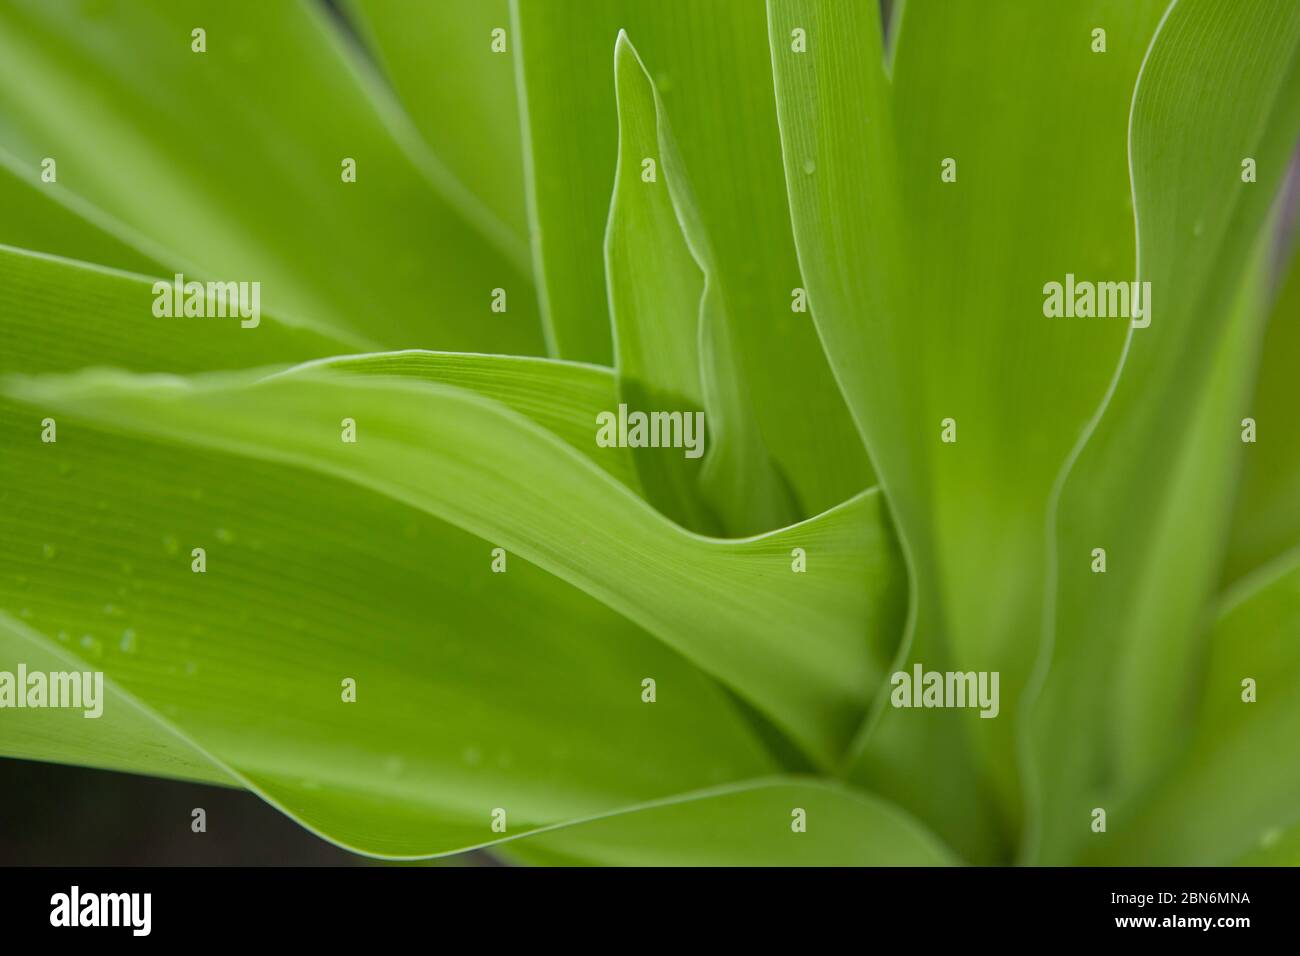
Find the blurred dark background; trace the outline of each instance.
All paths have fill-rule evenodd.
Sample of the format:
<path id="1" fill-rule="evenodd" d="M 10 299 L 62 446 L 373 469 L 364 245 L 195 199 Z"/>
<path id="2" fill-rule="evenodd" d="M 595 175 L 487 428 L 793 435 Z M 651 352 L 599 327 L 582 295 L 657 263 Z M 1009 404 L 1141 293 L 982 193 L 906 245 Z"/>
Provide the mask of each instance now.
<path id="1" fill-rule="evenodd" d="M 0 759 L 0 865 L 83 866 L 126 865 L 365 865 L 371 861 L 335 847 L 309 833 L 252 794 L 236 790 L 60 765 Z M 200 807 L 206 811 L 207 832 L 191 832 L 192 809 Z"/>

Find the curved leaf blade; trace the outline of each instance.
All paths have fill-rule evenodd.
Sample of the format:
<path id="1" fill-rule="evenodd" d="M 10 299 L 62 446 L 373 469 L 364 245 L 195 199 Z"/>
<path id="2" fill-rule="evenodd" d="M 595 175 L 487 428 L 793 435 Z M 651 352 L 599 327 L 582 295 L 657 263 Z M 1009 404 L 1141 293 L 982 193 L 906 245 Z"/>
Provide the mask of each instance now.
<path id="1" fill-rule="evenodd" d="M 868 634 L 894 634 L 902 594 L 890 537 L 876 493 L 864 493 L 820 517 L 767 535 L 737 540 L 704 539 L 679 529 L 561 440 L 499 404 L 447 386 L 347 376 L 309 368 L 259 381 L 231 374 L 186 381 L 102 373 L 11 381 L 11 393 L 23 400 L 143 434 L 304 467 L 357 482 L 494 542 L 594 596 L 725 681 L 784 728 L 814 759 L 825 765 L 837 756 L 858 720 L 881 673 Z M 360 436 L 355 445 L 341 442 L 338 422 L 353 418 Z M 807 574 L 792 573 L 791 552 L 798 546 L 810 557 Z"/>
<path id="2" fill-rule="evenodd" d="M 718 274 L 659 95 L 626 34 L 620 32 L 615 51 L 615 82 L 620 126 L 618 168 L 605 241 L 605 256 L 620 392 L 631 410 L 650 415 L 657 411 L 692 416 L 696 448 L 643 448 L 633 453 L 661 511 L 693 530 L 740 536 L 787 525 L 796 520 L 794 502 L 772 463 L 755 427 L 747 384 L 730 346 L 726 315 L 717 289 Z"/>

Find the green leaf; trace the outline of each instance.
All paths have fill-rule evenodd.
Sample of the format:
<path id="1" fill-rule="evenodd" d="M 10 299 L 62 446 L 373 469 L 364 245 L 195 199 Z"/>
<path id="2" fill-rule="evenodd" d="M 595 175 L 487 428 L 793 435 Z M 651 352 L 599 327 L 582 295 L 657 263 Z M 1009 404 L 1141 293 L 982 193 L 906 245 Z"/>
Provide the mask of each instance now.
<path id="1" fill-rule="evenodd" d="M 237 0 L 216 4 L 185 0 L 157 6 L 110 0 L 97 6 L 98 16 L 79 16 L 75 6 L 19 0 L 0 9 L 0 143 L 35 184 L 43 157 L 56 159 L 58 180 L 46 188 L 70 194 L 69 207 L 96 209 L 96 223 L 115 223 L 115 235 L 150 258 L 200 280 L 260 281 L 267 309 L 297 320 L 309 316 L 357 345 L 530 353 L 541 350 L 540 328 L 525 261 L 511 261 L 467 210 L 435 191 L 440 180 L 419 162 L 416 136 L 315 4 Z M 508 312 L 491 312 L 492 290 L 506 289 Z M 207 30 L 207 52 L 192 52 L 191 30 Z M 343 159 L 357 160 L 356 183 L 342 181 Z"/>
<path id="2" fill-rule="evenodd" d="M 1048 319 L 1043 312 L 1043 284 L 1067 275 L 1120 280 L 1131 275 L 1132 235 L 1124 156 L 1125 116 L 1137 68 L 1160 6 L 1119 0 L 1056 5 L 1002 1 L 977 4 L 908 3 L 902 13 L 891 77 L 885 67 L 875 5 L 805 0 L 771 0 L 768 5 L 772 59 L 794 233 L 817 327 L 890 502 L 913 582 L 912 620 L 902 669 L 1000 672 L 1000 717 L 984 721 L 969 709 L 921 710 L 884 708 L 866 731 L 855 777 L 910 808 L 972 861 L 1007 860 L 1021 814 L 1014 734 L 1020 696 L 1037 649 L 1043 593 L 1043 533 L 1056 474 L 1103 393 L 1123 342 L 1125 321 Z M 1091 53 L 1091 30 L 1103 22 L 1109 29 L 1108 53 Z M 955 423 L 955 443 L 941 440 L 948 419 Z M 806 52 L 797 52 L 795 30 L 804 30 Z M 948 159 L 955 161 L 955 182 L 943 178 Z"/>
<path id="3" fill-rule="evenodd" d="M 508 0 L 347 0 L 367 45 L 375 50 L 407 114 L 430 149 L 430 162 L 446 165 L 447 190 L 466 189 L 482 207 L 475 219 L 500 223 L 491 228 L 514 262 L 528 262 L 528 231 L 524 193 L 523 157 L 513 49 L 508 33 L 510 14 Z M 504 54 L 493 51 L 494 30 L 506 30 Z"/>
<path id="4" fill-rule="evenodd" d="M 620 125 L 618 171 L 605 242 L 605 255 L 620 393 L 632 413 L 677 412 L 695 423 L 693 458 L 680 447 L 642 448 L 633 453 L 658 510 L 691 529 L 737 536 L 781 527 L 795 520 L 795 507 L 755 428 L 746 385 L 732 350 L 712 257 L 662 103 L 626 35 L 620 34 L 614 56 Z"/>
<path id="5" fill-rule="evenodd" d="M 801 515 L 818 514 L 873 483 L 873 475 L 807 314 L 792 312 L 792 291 L 802 286 L 790 231 L 762 5 L 755 3 L 698 3 L 688 0 L 649 5 L 635 0 L 611 0 L 597 4 L 574 0 L 513 4 L 528 128 L 525 134 L 539 261 L 545 274 L 544 306 L 563 357 L 611 362 L 612 348 L 605 320 L 607 297 L 603 278 L 591 267 L 600 257 L 618 151 L 617 105 L 609 68 L 620 29 L 634 41 L 664 104 L 698 212 L 698 229 L 688 230 L 688 239 L 698 247 L 694 233 L 707 237 L 719 311 L 726 314 L 725 340 L 737 359 L 762 441 L 796 493 Z"/>
<path id="6" fill-rule="evenodd" d="M 818 762 L 825 765 L 840 753 L 881 675 L 881 664 L 866 634 L 895 634 L 902 595 L 891 538 L 881 520 L 879 495 L 867 491 L 815 520 L 751 539 L 702 539 L 670 523 L 567 444 L 506 407 L 459 389 L 439 384 L 360 377 L 308 368 L 258 381 L 246 375 L 217 375 L 190 381 L 91 372 L 66 378 L 12 381 L 12 393 L 45 409 L 58 409 L 162 439 L 211 447 L 340 476 L 426 511 L 503 548 L 586 591 L 726 682 L 775 721 Z M 357 443 L 340 442 L 339 422 L 346 417 L 357 422 Z M 792 551 L 798 546 L 808 557 L 809 571 L 792 574 Z"/>
<path id="7" fill-rule="evenodd" d="M 1041 814 L 1026 850 L 1049 862 L 1065 861 L 1092 835 L 1088 827 L 1092 808 L 1122 805 L 1156 779 L 1184 740 L 1196 699 L 1198 666 L 1203 659 L 1207 599 L 1219 579 L 1242 443 L 1240 421 L 1250 400 L 1275 258 L 1275 199 L 1300 127 L 1300 7 L 1282 0 L 1243 7 L 1214 0 L 1181 0 L 1171 7 L 1153 43 L 1134 94 L 1130 143 L 1139 243 L 1138 276 L 1151 284 L 1151 326 L 1135 329 L 1097 423 L 1063 487 L 1054 549 L 1059 588 L 1049 633 L 1050 666 L 1027 743 L 1041 793 Z M 1106 574 L 1091 573 L 1092 548 L 1107 549 Z M 1258 182 L 1242 182 L 1242 157 L 1257 159 Z"/>
<path id="8" fill-rule="evenodd" d="M 1300 552 L 1293 552 L 1242 580 L 1225 598 L 1211 637 L 1189 741 L 1177 751 L 1178 761 L 1166 780 L 1153 792 L 1129 799 L 1111 819 L 1114 832 L 1091 845 L 1088 862 L 1149 865 L 1225 865 L 1235 862 L 1262 862 L 1295 846 L 1295 828 L 1300 822 L 1300 627 Z M 1246 679 L 1253 681 L 1254 702 L 1246 702 Z"/>
<path id="9" fill-rule="evenodd" d="M 502 852 L 525 863 L 637 866 L 943 866 L 958 862 L 942 844 L 900 809 L 867 794 L 833 782 L 804 778 L 771 778 L 689 795 L 591 821 L 560 828 L 501 845 Z M 795 811 L 803 810 L 803 832 L 794 831 Z"/>

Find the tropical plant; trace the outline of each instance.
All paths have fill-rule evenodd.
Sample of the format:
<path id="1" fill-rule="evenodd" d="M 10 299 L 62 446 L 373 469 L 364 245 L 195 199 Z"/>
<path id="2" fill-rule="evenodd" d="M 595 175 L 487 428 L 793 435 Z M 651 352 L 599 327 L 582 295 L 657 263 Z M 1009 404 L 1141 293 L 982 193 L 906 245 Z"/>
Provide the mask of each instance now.
<path id="1" fill-rule="evenodd" d="M 104 710 L 0 709 L 0 754 L 246 787 L 329 841 L 372 856 L 417 859 L 493 844 L 513 860 L 548 863 L 1219 863 L 1300 861 L 1300 285 L 1285 190 L 1300 129 L 1300 6 L 1292 0 L 907 0 L 881 17 L 874 0 L 349 0 L 340 11 L 312 2 L 6 0 L 0 7 L 0 435 L 0 670 L 104 672 Z M 928 707 L 928 673 L 997 677 L 994 707 Z M 1130 316 L 1074 316 L 1074 280 L 1130 288 Z M 636 412 L 679 427 L 674 447 L 639 447 Z M 1070 317 L 1049 308 L 1052 283 L 1066 283 Z"/>

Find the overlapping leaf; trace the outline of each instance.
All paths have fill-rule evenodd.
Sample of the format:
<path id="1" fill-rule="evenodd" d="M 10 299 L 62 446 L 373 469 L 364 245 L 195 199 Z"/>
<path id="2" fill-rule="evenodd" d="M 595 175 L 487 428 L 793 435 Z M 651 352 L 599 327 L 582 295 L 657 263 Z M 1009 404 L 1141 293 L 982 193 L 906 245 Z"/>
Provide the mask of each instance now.
<path id="1" fill-rule="evenodd" d="M 538 260 L 545 275 L 544 298 L 561 356 L 608 363 L 614 354 L 605 320 L 606 287 L 597 269 L 616 166 L 618 122 L 610 65 L 619 30 L 625 30 L 644 61 L 665 106 L 698 208 L 699 226 L 710 243 L 719 310 L 727 316 L 726 332 L 748 387 L 756 426 L 767 449 L 794 489 L 803 516 L 823 511 L 872 484 L 872 474 L 806 312 L 792 312 L 793 292 L 803 285 L 791 240 L 762 3 L 700 3 L 682 0 L 663 5 L 621 0 L 593 4 L 578 0 L 514 3 L 538 247 Z"/>
<path id="2" fill-rule="evenodd" d="M 1133 101 L 1131 151 L 1139 242 L 1138 277 L 1151 283 L 1150 327 L 1134 329 L 1114 391 L 1062 491 L 1056 552 L 1058 599 L 1049 623 L 1051 666 L 1030 741 L 1042 788 L 1041 851 L 1046 860 L 1068 859 L 1080 842 L 1089 839 L 1092 809 L 1123 806 L 1157 777 L 1183 742 L 1194 706 L 1208 597 L 1219 579 L 1236 474 L 1243 449 L 1241 422 L 1250 399 L 1276 256 L 1273 209 L 1300 127 L 1300 8 L 1289 2 L 1258 3 L 1247 11 L 1210 0 L 1181 0 L 1172 6 L 1148 55 Z M 1106 574 L 1092 573 L 1093 548 L 1107 550 Z M 1245 158 L 1256 161 L 1257 180 L 1244 181 Z"/>
<path id="3" fill-rule="evenodd" d="M 548 528 L 512 527 L 509 576 L 492 577 L 486 541 L 381 494 L 296 468 L 122 434 L 91 408 L 57 410 L 41 386 L 43 411 L 6 401 L 4 497 L 24 504 L 6 514 L 6 647 L 14 656 L 90 661 L 109 672 L 114 702 L 131 701 L 141 716 L 115 719 L 117 742 L 92 761 L 106 766 L 243 782 L 330 838 L 369 852 L 400 856 L 444 851 L 486 840 L 488 803 L 510 803 L 514 828 L 525 829 L 772 768 L 734 704 L 627 618 L 646 617 L 657 634 L 694 651 L 695 637 L 737 685 L 825 763 L 844 745 L 882 665 L 870 635 L 896 633 L 899 589 L 876 496 L 860 495 L 817 523 L 749 542 L 709 542 L 683 534 L 640 504 L 625 450 L 591 448 L 592 408 L 612 405 L 614 378 L 599 368 L 516 359 L 407 352 L 318 363 L 262 386 L 317 407 L 326 392 L 383 397 L 360 412 L 363 450 L 388 427 L 401 428 L 403 399 L 438 397 L 462 438 L 478 432 L 483 447 L 514 448 L 513 462 L 445 453 L 442 490 L 460 489 L 481 517 L 497 509 L 506 480 Z M 144 278 L 10 250 L 3 255 L 5 371 L 46 372 L 95 365 L 179 371 L 308 359 L 348 351 L 358 326 L 346 303 L 271 293 L 272 315 L 251 332 L 234 322 L 159 320 L 151 314 L 152 284 Z M 49 189 L 69 209 L 89 214 L 108 231 L 101 245 L 56 245 L 58 251 L 111 259 L 123 240 L 172 265 L 236 263 L 233 228 L 183 236 L 165 230 L 144 199 L 98 168 L 80 192 Z M 561 524 L 568 547 L 593 551 L 577 564 L 608 583 L 645 562 L 651 583 L 633 581 L 619 615 L 515 555 L 514 541 L 554 540 Z M 677 701 L 667 711 L 718 729 L 697 737 L 706 764 L 655 768 L 653 724 L 666 744 L 691 733 L 640 701 L 640 679 L 649 671 Z M 52 69 L 60 44 L 90 44 L 93 34 L 55 35 L 41 10 L 16 9 L 8 36 L 27 29 L 26 67 Z M 307 15 L 273 13 L 253 36 L 241 10 L 229 21 L 205 20 L 214 41 L 223 36 L 247 59 L 275 28 L 325 31 Z M 609 694 L 584 692 L 582 713 L 560 710 L 607 744 L 543 720 L 522 720 L 571 680 L 605 683 Z M 6 752 L 84 760 L 79 734 L 53 746 L 30 721 L 7 723 Z M 141 115 L 111 120 L 136 132 L 112 144 L 131 157 L 147 149 L 140 117 L 177 108 L 147 95 L 115 97 Z M 424 646 L 411 638 L 425 602 L 434 606 L 447 634 L 493 632 L 470 652 L 450 638 Z M 8 90 L 21 122 L 6 130 L 21 154 L 33 129 L 56 121 L 24 90 Z M 212 211 L 213 186 L 162 179 L 165 199 L 194 214 Z M 630 509 L 636 520 L 572 522 L 576 508 L 556 509 L 552 494 Z M 769 661 L 745 644 L 805 627 L 809 640 Z M 346 711 L 337 687 L 344 669 L 375 695 Z M 599 636 L 601 650 L 573 659 L 558 650 L 573 632 Z M 80 80 L 48 84 L 64 113 L 90 87 Z M 112 55 L 86 58 L 97 80 L 123 83 Z M 214 566 L 200 576 L 189 571 L 189 546 L 203 538 Z M 450 481 L 451 472 L 476 459 L 487 464 L 472 480 Z M 59 442 L 38 440 L 47 413 L 59 417 Z M 492 701 L 472 704 L 464 694 L 492 680 Z M 791 550 L 806 549 L 811 571 L 792 574 Z M 141 23 L 161 51 L 163 24 L 148 16 Z M 313 605 L 304 589 L 325 587 L 336 599 Z M 537 460 L 550 461 L 555 481 L 537 480 Z M 678 580 L 676 598 L 653 585 L 665 576 Z M 278 278 L 301 283 L 306 275 L 296 262 Z M 358 263 L 353 277 L 394 273 Z M 122 386 L 128 405 L 151 387 Z M 768 620 L 750 618 L 756 600 L 773 611 Z M 747 572 L 753 585 L 736 592 L 731 576 Z M 150 68 L 176 70 L 176 57 L 165 54 Z M 71 500 L 85 506 L 52 525 Z M 151 261 L 123 257 L 121 264 L 149 269 Z M 503 600 L 485 612 L 486 587 Z M 426 446 L 449 453 L 459 438 Z M 441 732 L 414 736 L 430 720 Z M 506 626 L 528 607 L 528 623 Z M 237 403 L 219 414 L 233 424 Z M 378 554 L 365 541 L 389 542 Z"/>
<path id="4" fill-rule="evenodd" d="M 241 0 L 217 4 L 188 0 L 165 4 L 103 3 L 95 16 L 79 16 L 73 4 L 17 1 L 0 9 L 0 144 L 32 182 L 38 182 L 43 158 L 56 160 L 57 182 L 42 185 L 78 206 L 88 204 L 127 242 L 157 261 L 197 279 L 260 281 L 265 306 L 287 317 L 319 321 L 357 344 L 533 353 L 541 350 L 540 328 L 525 262 L 511 260 L 474 219 L 474 210 L 436 190 L 440 182 L 408 144 L 419 139 L 404 118 L 369 88 L 374 82 L 314 3 Z M 491 312 L 493 289 L 506 290 L 508 312 Z M 344 182 L 342 163 L 348 157 L 358 164 L 355 183 Z M 192 30 L 206 29 L 206 52 L 193 52 Z"/>
<path id="5" fill-rule="evenodd" d="M 874 3 L 786 0 L 755 3 L 345 3 L 373 60 L 311 3 L 42 4 L 18 0 L 0 19 L 0 312 L 0 662 L 107 672 L 107 713 L 8 712 L 0 753 L 245 786 L 328 839 L 378 856 L 427 856 L 502 839 L 512 859 L 549 863 L 938 863 L 983 862 L 1275 863 L 1294 860 L 1300 576 L 1294 561 L 1294 277 L 1275 303 L 1259 386 L 1252 380 L 1278 260 L 1275 199 L 1300 128 L 1300 16 L 1288 0 L 895 4 L 895 49 L 884 51 Z M 880 692 L 891 666 L 1001 672 L 1000 719 L 963 711 L 894 711 Z M 267 309 L 257 330 L 226 320 L 154 318 L 150 274 L 262 281 Z M 620 404 L 708 412 L 704 461 L 595 443 L 595 416 Z M 1044 315 L 1045 282 L 1134 278 L 1153 282 L 1151 327 Z M 897 656 L 904 570 L 885 507 L 898 527 L 914 588 L 907 647 Z M 1203 624 L 1219 579 L 1234 583 L 1207 640 Z M 538 296 L 552 354 L 615 366 L 542 359 Z M 853 785 L 780 773 L 844 769 Z M 1093 806 L 1109 811 L 1109 833 L 1089 832 Z M 42 158 L 58 158 L 58 182 L 40 180 Z M 1258 442 L 1239 440 L 1244 417 L 1258 420 Z M 342 158 L 357 159 L 357 183 L 340 179 Z M 795 310 L 806 285 L 816 324 Z"/>
<path id="6" fill-rule="evenodd" d="M 818 519 L 768 535 L 733 541 L 703 539 L 683 532 L 565 443 L 502 406 L 458 389 L 430 383 L 350 376 L 312 368 L 259 381 L 246 376 L 219 376 L 194 381 L 135 379 L 93 372 L 61 381 L 30 380 L 14 384 L 13 393 L 39 405 L 176 442 L 202 445 L 340 476 L 442 518 L 555 574 L 614 608 L 730 685 L 776 721 L 821 764 L 831 761 L 844 745 L 882 672 L 865 635 L 889 632 L 897 623 L 901 586 L 877 494 L 864 493 Z M 798 546 L 818 567 L 793 574 L 791 555 Z M 346 417 L 358 423 L 355 445 L 340 441 L 339 423 Z"/>
<path id="7" fill-rule="evenodd" d="M 320 833 L 361 851 L 402 856 L 444 852 L 492 840 L 491 809 L 506 806 L 512 833 L 772 769 L 772 764 L 727 696 L 657 641 L 582 593 L 515 558 L 504 576 L 492 574 L 489 544 L 386 497 L 309 472 L 113 434 L 57 412 L 57 442 L 40 442 L 42 412 L 7 401 L 1 409 L 6 455 L 0 465 L 4 661 L 65 669 L 68 661 L 107 672 L 112 695 L 102 724 L 80 718 L 74 731 L 45 711 L 7 712 L 0 745 L 7 754 L 246 784 Z M 149 313 L 147 282 L 40 257 L 7 253 L 0 311 L 5 361 L 26 369 L 72 367 L 97 360 L 142 369 L 241 361 L 241 349 L 258 340 L 265 356 L 304 353 L 303 337 L 268 318 L 252 332 L 218 320 L 199 320 L 186 331 Z M 345 360 L 334 367 L 355 376 L 411 374 L 453 381 L 552 423 L 568 411 L 590 421 L 582 396 L 611 378 L 581 367 L 507 358 L 498 374 L 485 374 L 485 358 L 402 355 Z M 664 688 L 653 708 L 641 701 L 641 681 L 650 676 Z M 340 699 L 344 676 L 359 682 L 355 708 Z M 191 572 L 192 547 L 206 548 L 207 572 Z M 87 313 L 103 317 L 100 338 L 84 326 Z M 699 742 L 698 761 L 682 748 L 684 736 Z M 552 403 L 539 403 L 529 384 L 545 386 Z"/>
<path id="8" fill-rule="evenodd" d="M 556 366 L 539 375 L 546 363 L 517 359 L 498 360 L 496 373 L 484 375 L 484 359 L 396 356 L 354 360 L 343 367 L 371 364 L 388 375 L 357 376 L 315 365 L 262 387 L 312 405 L 337 389 L 337 394 L 281 436 L 272 422 L 290 408 L 264 409 L 254 392 L 228 387 L 265 431 L 243 451 L 282 457 L 293 443 L 284 440 L 302 424 L 328 439 L 324 451 L 351 448 L 339 441 L 339 423 L 347 416 L 359 421 L 359 450 L 378 441 L 376 428 L 411 429 L 405 454 L 427 455 L 443 472 L 391 474 L 398 460 L 368 459 L 385 490 L 395 477 L 426 507 L 435 499 L 470 528 L 533 560 L 548 554 L 549 565 L 713 669 L 767 712 L 823 761 L 831 759 L 858 717 L 882 665 L 871 635 L 896 633 L 902 582 L 893 568 L 892 538 L 880 522 L 878 495 L 860 495 L 824 518 L 769 536 L 734 542 L 713 542 L 684 533 L 656 514 L 609 474 L 631 481 L 622 449 L 576 449 L 582 427 L 593 429 L 599 388 L 614 385 L 608 376 L 582 366 Z M 272 357 L 282 336 L 281 354 L 305 357 L 329 345 L 303 346 L 296 337 L 310 334 L 282 328 L 270 318 L 250 331 L 229 320 L 165 320 L 152 317 L 148 282 L 15 253 L 4 321 L 9 371 L 56 371 L 88 364 L 113 364 L 139 369 L 221 367 L 220 349 L 233 350 L 227 365 L 248 362 L 241 350 L 262 341 L 261 354 Z M 38 444 L 41 412 L 10 418 L 11 442 Z M 222 440 L 219 427 L 197 431 L 149 412 L 146 430 L 178 428 L 182 439 Z M 150 386 L 142 392 L 124 387 L 121 398 L 141 410 L 152 393 L 169 394 L 167 387 Z M 91 311 L 103 317 L 99 335 L 69 336 Z M 59 290 L 61 306 L 31 310 L 40 288 Z M 216 414 L 233 433 L 241 430 L 237 401 Z M 792 573 L 793 548 L 805 548 L 810 571 Z M 424 428 L 452 428 L 458 435 L 419 434 L 410 424 L 425 416 Z M 16 463 L 6 488 L 22 488 L 21 470 Z M 792 647 L 783 635 L 807 631 L 807 640 Z M 478 386 L 482 400 L 463 391 L 476 379 L 493 383 Z M 611 458 L 604 471 L 590 460 L 597 452 Z M 545 385 L 546 376 L 574 383 L 563 389 Z M 778 652 L 771 659 L 754 652 L 762 645 Z M 441 377 L 458 386 L 426 384 Z M 46 274 L 24 284 L 25 273 Z M 201 335 L 213 344 L 195 349 Z"/>
<path id="9" fill-rule="evenodd" d="M 891 80 L 882 58 L 879 18 L 868 5 L 802 0 L 770 0 L 769 13 L 772 60 L 795 236 L 817 326 L 890 501 L 914 582 L 912 634 L 905 669 L 1000 671 L 1001 716 L 983 721 L 971 710 L 885 710 L 870 731 L 856 776 L 910 807 L 974 860 L 1006 859 L 1020 813 L 1013 741 L 1018 699 L 1038 643 L 1044 527 L 1055 476 L 1105 388 L 1127 331 L 1123 320 L 1050 320 L 1043 313 L 1043 285 L 1071 273 L 1096 279 L 1126 280 L 1132 273 L 1132 223 L 1127 197 L 1125 119 L 1138 64 L 1163 4 L 1107 1 L 1067 4 L 909 2 L 902 12 Z M 1091 31 L 1107 28 L 1107 53 L 1093 53 Z"/>

